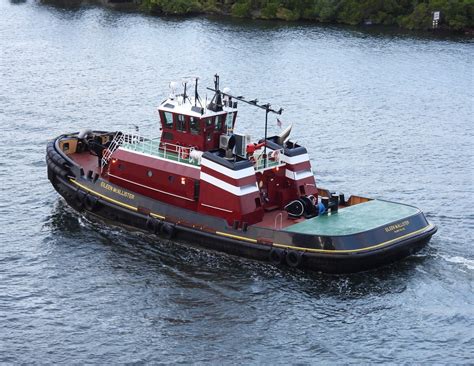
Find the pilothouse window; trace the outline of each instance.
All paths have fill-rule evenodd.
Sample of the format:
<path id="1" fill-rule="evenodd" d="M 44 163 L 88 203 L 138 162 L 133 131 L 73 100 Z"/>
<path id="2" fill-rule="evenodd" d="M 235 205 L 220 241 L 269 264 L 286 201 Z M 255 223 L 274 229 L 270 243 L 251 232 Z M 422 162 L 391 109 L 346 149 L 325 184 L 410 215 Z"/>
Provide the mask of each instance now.
<path id="1" fill-rule="evenodd" d="M 164 112 L 164 127 L 169 128 L 173 128 L 173 116 L 171 112 Z"/>
<path id="2" fill-rule="evenodd" d="M 199 135 L 200 133 L 200 119 L 196 117 L 191 117 L 190 120 L 190 130 L 192 134 Z"/>
<path id="3" fill-rule="evenodd" d="M 185 116 L 180 114 L 178 114 L 177 117 L 177 125 L 176 129 L 179 131 L 186 132 L 186 125 Z"/>
<path id="4" fill-rule="evenodd" d="M 214 117 L 211 117 L 205 120 L 206 128 L 207 129 L 213 128 L 212 127 L 213 125 L 213 121 Z"/>
<path id="5" fill-rule="evenodd" d="M 231 130 L 233 125 L 233 112 L 229 112 L 228 114 L 227 112 L 226 121 L 226 126 L 227 130 Z"/>
<path id="6" fill-rule="evenodd" d="M 216 121 L 215 128 L 217 131 L 221 131 L 225 121 L 225 115 L 220 115 L 216 117 Z"/>

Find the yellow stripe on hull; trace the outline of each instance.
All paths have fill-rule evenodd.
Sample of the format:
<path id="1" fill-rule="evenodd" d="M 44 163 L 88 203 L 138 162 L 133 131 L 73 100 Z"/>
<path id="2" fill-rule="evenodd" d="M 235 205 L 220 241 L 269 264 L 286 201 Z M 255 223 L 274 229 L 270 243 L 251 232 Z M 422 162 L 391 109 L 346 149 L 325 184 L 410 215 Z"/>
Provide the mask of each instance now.
<path id="1" fill-rule="evenodd" d="M 430 223 L 429 225 L 421 229 L 387 241 L 368 247 L 356 249 L 338 250 L 317 249 L 313 248 L 306 248 L 282 244 L 276 243 L 271 244 L 274 247 L 284 249 L 288 249 L 305 252 L 334 254 L 343 253 L 354 253 L 367 251 L 379 248 L 390 244 L 416 235 L 431 230 L 434 226 Z M 138 212 L 138 208 L 124 203 L 120 201 L 111 198 L 95 191 L 79 183 L 75 179 L 70 179 L 71 182 L 85 190 L 98 196 L 106 200 L 132 210 Z M 253 243 L 259 242 L 255 239 L 223 232 L 215 231 L 217 235 L 228 237 L 234 239 L 241 240 Z M 164 220 L 166 217 L 155 213 L 150 213 L 150 216 Z"/>
<path id="2" fill-rule="evenodd" d="M 120 201 L 111 198 L 107 196 L 97 192 L 79 183 L 75 180 L 74 179 L 70 179 L 71 182 L 85 190 L 98 196 L 106 200 L 119 205 L 126 208 L 130 209 L 134 211 L 138 211 L 138 208 L 124 203 Z M 163 219 L 165 219 L 165 216 L 153 213 L 150 213 L 150 215 L 156 218 Z"/>
<path id="3" fill-rule="evenodd" d="M 273 246 L 278 248 L 289 249 L 307 252 L 328 253 L 332 254 L 337 253 L 353 253 L 367 251 L 382 247 L 409 237 L 414 236 L 421 233 L 429 230 L 434 227 L 431 223 L 429 225 L 421 229 L 407 234 L 400 237 L 389 240 L 369 247 L 361 248 L 357 249 L 337 250 L 316 249 L 312 248 L 305 248 L 286 245 L 283 244 L 273 243 Z"/>
<path id="4" fill-rule="evenodd" d="M 216 234 L 223 236 L 224 236 L 236 239 L 248 241 L 253 243 L 257 243 L 257 240 L 255 239 L 239 236 L 222 232 L 216 231 Z"/>

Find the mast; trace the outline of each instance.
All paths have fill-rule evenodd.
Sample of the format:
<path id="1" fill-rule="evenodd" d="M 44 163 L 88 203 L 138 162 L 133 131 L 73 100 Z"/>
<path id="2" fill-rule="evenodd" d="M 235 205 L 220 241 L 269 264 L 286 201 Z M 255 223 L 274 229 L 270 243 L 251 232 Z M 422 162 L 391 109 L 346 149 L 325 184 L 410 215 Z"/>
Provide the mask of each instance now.
<path id="1" fill-rule="evenodd" d="M 198 79 L 196 76 L 195 83 L 195 106 L 197 106 L 198 94 Z"/>
<path id="2" fill-rule="evenodd" d="M 283 111 L 283 107 L 277 110 L 271 108 L 271 103 L 262 104 L 258 104 L 258 99 L 251 100 L 247 100 L 242 96 L 234 96 L 228 93 L 223 92 L 219 90 L 219 77 L 216 73 L 215 78 L 215 88 L 206 88 L 215 93 L 216 100 L 216 104 L 222 106 L 221 96 L 226 96 L 230 98 L 234 98 L 236 100 L 241 101 L 261 109 L 265 110 L 265 132 L 264 139 L 265 143 L 264 148 L 264 156 L 265 154 L 264 166 L 266 169 L 266 146 L 268 127 L 268 114 L 273 113 L 281 115 Z"/>
<path id="3" fill-rule="evenodd" d="M 265 130 L 264 139 L 265 143 L 264 148 L 264 168 L 266 168 L 267 160 L 267 148 L 266 144 L 267 138 L 268 117 L 269 112 L 270 108 L 270 104 L 268 102 L 265 106 Z"/>
<path id="4" fill-rule="evenodd" d="M 187 95 L 186 96 L 187 88 L 187 83 L 186 81 L 182 84 L 184 84 L 184 88 L 183 99 L 183 105 L 186 101 Z"/>

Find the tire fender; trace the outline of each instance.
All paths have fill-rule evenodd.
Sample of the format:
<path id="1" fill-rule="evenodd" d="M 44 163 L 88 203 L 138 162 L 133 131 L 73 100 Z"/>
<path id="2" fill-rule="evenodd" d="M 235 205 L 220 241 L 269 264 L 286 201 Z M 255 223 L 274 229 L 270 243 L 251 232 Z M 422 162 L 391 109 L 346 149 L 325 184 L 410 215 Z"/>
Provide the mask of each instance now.
<path id="1" fill-rule="evenodd" d="M 284 250 L 276 248 L 272 248 L 269 253 L 269 261 L 272 263 L 277 264 L 281 264 L 284 262 L 285 258 L 285 254 Z"/>
<path id="2" fill-rule="evenodd" d="M 81 190 L 77 190 L 77 191 L 74 198 L 75 205 L 80 209 L 82 209 L 84 206 L 84 202 L 86 194 L 82 191 Z"/>
<path id="3" fill-rule="evenodd" d="M 175 235 L 175 227 L 171 224 L 167 223 L 164 223 L 161 227 L 160 231 L 163 236 L 168 239 L 170 239 L 174 237 Z"/>
<path id="4" fill-rule="evenodd" d="M 83 203 L 84 203 L 84 208 L 85 208 L 89 211 L 95 211 L 97 208 L 98 198 L 90 194 L 86 194 L 88 195 L 85 195 Z"/>
<path id="5" fill-rule="evenodd" d="M 286 256 L 286 263 L 291 267 L 296 268 L 300 266 L 302 261 L 302 253 L 298 251 L 289 251 Z"/>
<path id="6" fill-rule="evenodd" d="M 161 230 L 162 226 L 162 222 L 153 217 L 149 216 L 146 222 L 146 226 L 147 230 L 155 234 L 159 233 Z"/>

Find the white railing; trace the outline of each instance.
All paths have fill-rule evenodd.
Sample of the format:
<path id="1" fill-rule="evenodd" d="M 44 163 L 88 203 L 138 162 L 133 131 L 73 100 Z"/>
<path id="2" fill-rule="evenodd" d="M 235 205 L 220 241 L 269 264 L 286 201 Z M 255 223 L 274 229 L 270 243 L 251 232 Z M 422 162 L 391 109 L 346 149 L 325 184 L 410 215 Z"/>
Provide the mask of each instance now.
<path id="1" fill-rule="evenodd" d="M 125 135 L 120 132 L 116 132 L 116 133 L 112 141 L 107 149 L 105 149 L 103 155 L 101 159 L 101 170 L 102 172 L 104 168 L 108 163 L 113 153 L 124 141 L 124 136 Z"/>
<path id="2" fill-rule="evenodd" d="M 164 142 L 163 142 L 158 138 L 148 139 L 135 132 L 124 134 L 123 144 L 129 145 L 127 147 L 135 151 L 150 155 L 158 156 L 167 159 L 180 162 L 194 164 L 195 162 L 200 163 L 200 156 L 194 147 L 190 147 Z"/>
<path id="3" fill-rule="evenodd" d="M 197 159 L 200 163 L 200 156 L 199 159 L 193 153 L 196 149 L 193 147 L 189 147 L 168 143 L 161 143 L 161 150 L 164 158 L 175 160 L 179 162 L 193 163 Z"/>
<path id="4" fill-rule="evenodd" d="M 254 153 L 253 157 L 254 163 L 255 161 L 254 168 L 257 171 L 263 171 L 269 169 L 271 169 L 285 165 L 286 164 L 282 161 L 283 149 L 275 150 L 267 149 L 267 153 L 265 157 L 263 148 L 262 150 Z"/>

